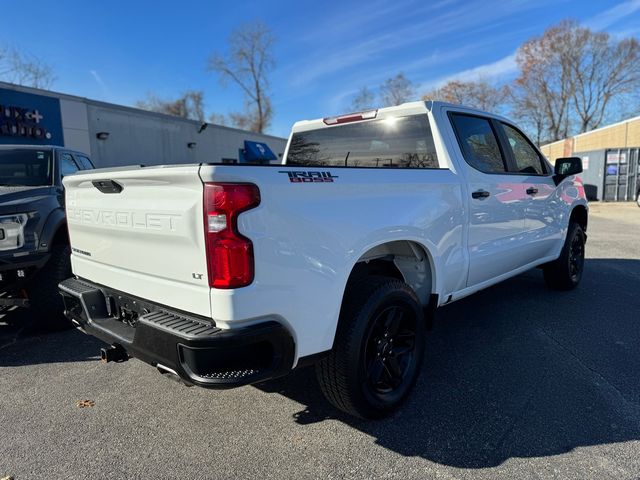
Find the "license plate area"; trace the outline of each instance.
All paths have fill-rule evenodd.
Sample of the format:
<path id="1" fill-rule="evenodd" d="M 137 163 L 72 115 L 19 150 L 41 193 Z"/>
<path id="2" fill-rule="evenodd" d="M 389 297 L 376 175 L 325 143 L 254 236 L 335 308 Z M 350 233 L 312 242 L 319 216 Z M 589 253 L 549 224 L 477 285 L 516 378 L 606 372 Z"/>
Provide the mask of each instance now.
<path id="1" fill-rule="evenodd" d="M 7 270 L 0 272 L 0 288 L 18 287 L 28 280 L 36 273 L 37 269 L 36 267 L 27 267 L 13 270 Z"/>
<path id="2" fill-rule="evenodd" d="M 160 310 L 157 306 L 145 301 L 115 292 L 104 291 L 106 302 L 108 316 L 134 328 L 137 326 L 139 317 Z"/>

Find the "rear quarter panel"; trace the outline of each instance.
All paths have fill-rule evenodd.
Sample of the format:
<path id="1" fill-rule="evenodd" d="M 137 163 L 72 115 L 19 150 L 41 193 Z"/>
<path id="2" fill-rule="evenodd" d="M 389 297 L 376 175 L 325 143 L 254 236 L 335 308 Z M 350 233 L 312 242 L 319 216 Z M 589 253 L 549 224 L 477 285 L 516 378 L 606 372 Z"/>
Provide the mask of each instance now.
<path id="1" fill-rule="evenodd" d="M 256 183 L 260 188 L 261 204 L 257 208 L 241 214 L 238 220 L 240 232 L 252 240 L 255 254 L 255 280 L 250 286 L 234 290 L 211 290 L 212 316 L 220 326 L 230 327 L 253 322 L 270 315 L 289 327 L 295 338 L 299 357 L 331 349 L 347 279 L 354 265 L 365 252 L 377 245 L 396 240 L 411 240 L 423 246 L 430 258 L 436 292 L 458 290 L 466 277 L 466 261 L 462 238 L 464 213 L 460 181 L 450 170 L 341 168 L 307 168 L 282 166 L 264 167 L 202 166 L 200 173 L 203 181 Z M 333 182 L 313 183 L 291 183 L 287 171 L 327 171 L 336 177 Z"/>

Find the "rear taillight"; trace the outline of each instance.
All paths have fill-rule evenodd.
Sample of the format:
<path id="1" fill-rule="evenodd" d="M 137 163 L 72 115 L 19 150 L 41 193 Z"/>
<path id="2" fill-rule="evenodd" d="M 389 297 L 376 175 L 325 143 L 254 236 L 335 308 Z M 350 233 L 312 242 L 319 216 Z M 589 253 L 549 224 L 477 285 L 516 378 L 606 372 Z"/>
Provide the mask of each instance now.
<path id="1" fill-rule="evenodd" d="M 249 285 L 253 281 L 254 273 L 253 243 L 238 232 L 237 219 L 240 213 L 258 206 L 260 202 L 260 194 L 257 186 L 250 184 L 216 183 L 204 183 L 204 219 L 209 285 L 214 288 L 226 289 L 243 287 Z"/>

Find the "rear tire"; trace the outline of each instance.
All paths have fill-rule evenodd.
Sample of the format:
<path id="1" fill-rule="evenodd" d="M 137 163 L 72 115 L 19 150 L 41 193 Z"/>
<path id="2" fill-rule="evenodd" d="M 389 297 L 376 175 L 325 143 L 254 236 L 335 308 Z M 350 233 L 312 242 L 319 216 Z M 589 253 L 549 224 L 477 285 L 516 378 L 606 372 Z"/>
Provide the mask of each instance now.
<path id="1" fill-rule="evenodd" d="M 568 229 L 566 238 L 559 258 L 543 266 L 544 280 L 550 288 L 558 290 L 570 290 L 576 287 L 579 283 L 582 277 L 584 266 L 585 242 L 585 235 L 581 226 L 575 222 L 571 222 Z"/>
<path id="2" fill-rule="evenodd" d="M 23 316 L 28 318 L 30 326 L 46 330 L 60 330 L 72 327 L 72 323 L 64 316 L 64 305 L 58 289 L 58 284 L 72 276 L 70 260 L 70 247 L 66 245 L 54 245 L 49 259 L 45 265 L 36 275 L 27 286 L 26 290 L 29 298 L 29 308 L 22 312 Z"/>
<path id="3" fill-rule="evenodd" d="M 349 414 L 363 418 L 382 418 L 396 410 L 408 396 L 415 382 L 420 370 L 424 353 L 426 326 L 422 307 L 414 291 L 406 283 L 388 277 L 370 276 L 350 284 L 343 303 L 333 348 L 330 354 L 316 365 L 317 378 L 324 395 L 335 407 Z"/>

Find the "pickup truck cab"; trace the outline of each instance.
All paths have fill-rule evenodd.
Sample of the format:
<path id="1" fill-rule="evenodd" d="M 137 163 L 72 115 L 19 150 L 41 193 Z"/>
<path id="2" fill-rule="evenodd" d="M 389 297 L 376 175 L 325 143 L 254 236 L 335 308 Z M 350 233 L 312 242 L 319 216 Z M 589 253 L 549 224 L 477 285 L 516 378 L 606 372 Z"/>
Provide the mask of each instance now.
<path id="1" fill-rule="evenodd" d="M 64 179 L 74 277 L 60 284 L 68 317 L 85 331 L 113 345 L 102 352 L 105 360 L 123 360 L 132 355 L 190 384 L 213 388 L 243 385 L 286 374 L 297 366 L 315 363 L 322 391 L 335 406 L 359 417 L 378 418 L 396 409 L 409 393 L 421 367 L 428 320 L 435 309 L 539 265 L 552 288 L 569 289 L 578 285 L 582 274 L 588 207 L 580 178 L 581 159 L 559 159 L 554 168 L 514 123 L 498 116 L 468 108 L 436 102 L 416 103 L 294 124 L 282 165 L 201 165 L 123 168 L 79 173 Z"/>
<path id="2" fill-rule="evenodd" d="M 68 326 L 69 322 L 61 313 L 63 305 L 58 292 L 58 283 L 71 274 L 62 182 L 63 176 L 84 169 L 92 169 L 93 165 L 86 154 L 55 146 L 27 145 L 0 145 L 0 314 L 7 314 L 3 320 L 13 323 L 30 321 L 46 327 Z M 11 309 L 31 306 L 28 315 L 10 314 Z M 51 312 L 61 312 L 57 316 Z"/>

